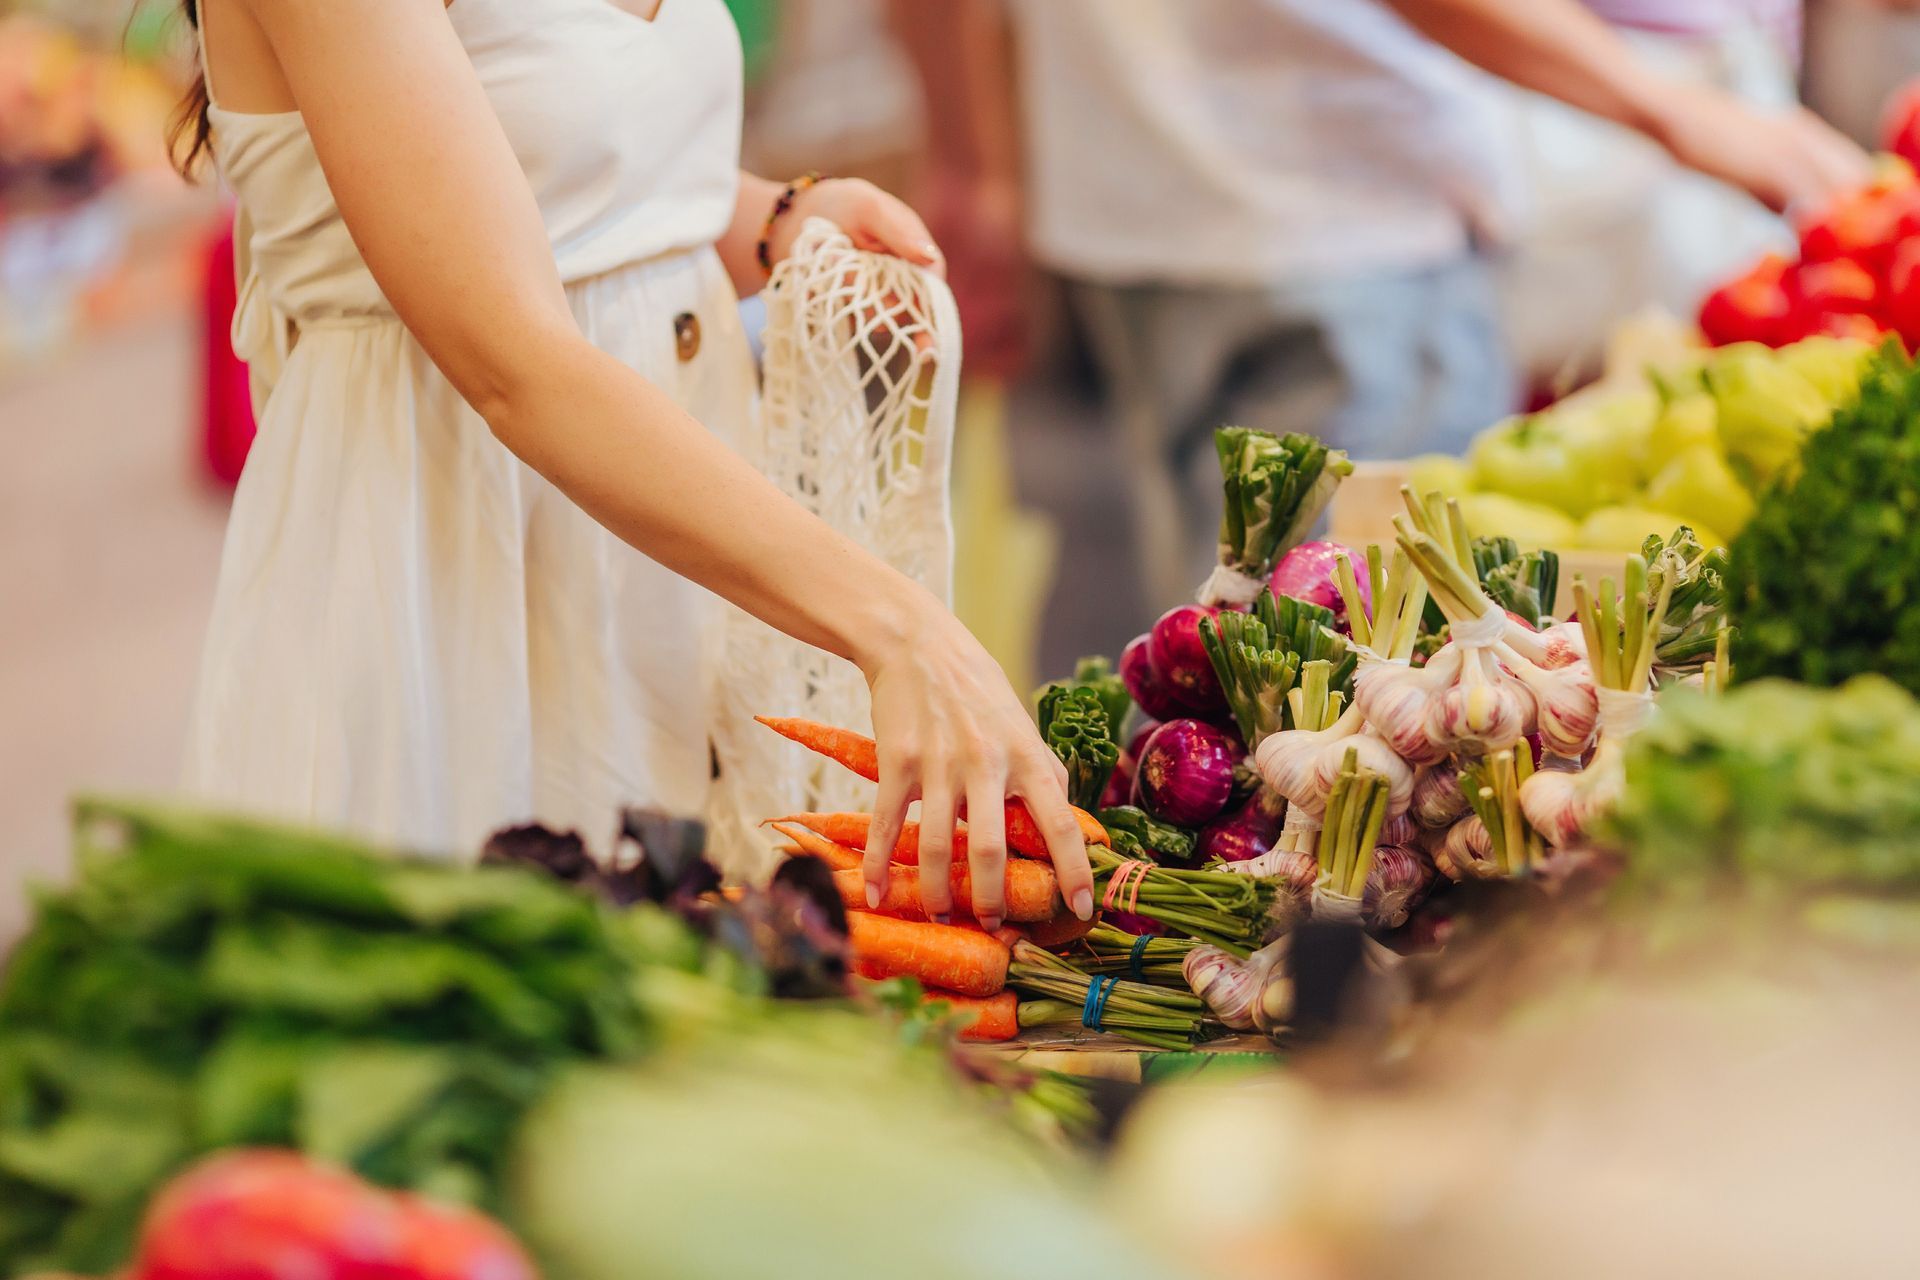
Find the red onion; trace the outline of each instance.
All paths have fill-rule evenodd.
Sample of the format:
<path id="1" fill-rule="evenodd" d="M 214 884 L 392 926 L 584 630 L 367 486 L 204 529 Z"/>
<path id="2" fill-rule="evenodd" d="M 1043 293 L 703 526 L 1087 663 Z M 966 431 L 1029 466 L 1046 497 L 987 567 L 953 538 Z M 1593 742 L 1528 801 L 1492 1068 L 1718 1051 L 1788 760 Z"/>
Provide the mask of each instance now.
<path id="1" fill-rule="evenodd" d="M 1237 810 L 1218 817 L 1199 832 L 1196 851 L 1202 865 L 1215 859 L 1226 862 L 1249 861 L 1269 851 L 1280 834 L 1284 801 L 1263 787 L 1252 796 Z"/>
<path id="2" fill-rule="evenodd" d="M 1188 827 L 1200 826 L 1219 815 L 1231 795 L 1237 758 L 1225 732 L 1214 726 L 1195 719 L 1176 719 L 1163 724 L 1146 742 L 1136 770 L 1132 795 L 1134 803 L 1161 820 Z"/>
<path id="3" fill-rule="evenodd" d="M 1142 635 L 1129 643 L 1122 652 L 1119 663 L 1119 673 L 1130 695 L 1142 712 L 1154 721 L 1172 720 L 1192 714 L 1194 710 L 1181 697 L 1154 669 L 1149 652 L 1149 636 Z"/>
<path id="4" fill-rule="evenodd" d="M 1152 733 L 1160 727 L 1160 721 L 1151 719 L 1145 721 L 1136 731 L 1125 746 L 1125 755 L 1136 762 L 1144 750 L 1145 743 Z"/>
<path id="5" fill-rule="evenodd" d="M 1343 633 L 1348 631 L 1344 599 L 1338 588 L 1336 558 L 1344 553 L 1354 565 L 1359 596 L 1370 615 L 1372 610 L 1371 589 L 1364 556 L 1341 543 L 1319 540 L 1302 543 L 1288 551 L 1276 565 L 1270 579 L 1270 586 L 1275 595 L 1288 596 L 1330 609 L 1335 613 L 1335 627 Z"/>
<path id="6" fill-rule="evenodd" d="M 1170 610 L 1156 621 L 1149 634 L 1148 654 L 1153 671 L 1188 709 L 1188 714 L 1215 718 L 1227 712 L 1225 696 L 1204 645 L 1199 629 L 1200 620 L 1213 616 L 1215 610 L 1189 603 Z"/>

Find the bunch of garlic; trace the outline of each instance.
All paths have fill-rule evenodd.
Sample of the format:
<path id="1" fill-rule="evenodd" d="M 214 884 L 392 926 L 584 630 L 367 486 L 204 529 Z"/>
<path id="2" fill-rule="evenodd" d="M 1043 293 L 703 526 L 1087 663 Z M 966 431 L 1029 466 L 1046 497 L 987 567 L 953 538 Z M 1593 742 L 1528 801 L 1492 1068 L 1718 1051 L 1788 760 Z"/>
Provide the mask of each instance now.
<path id="1" fill-rule="evenodd" d="M 1413 768 L 1368 727 L 1356 704 L 1342 709 L 1341 694 L 1327 690 L 1330 663 L 1314 662 L 1303 665 L 1299 683 L 1288 695 L 1296 728 L 1269 735 L 1254 753 L 1255 768 L 1267 785 L 1287 800 L 1291 810 L 1316 818 L 1324 812 L 1329 792 L 1340 771 L 1341 762 L 1349 752 L 1357 752 L 1364 766 L 1384 776 L 1389 782 L 1391 813 L 1403 813 L 1412 796 Z"/>
<path id="2" fill-rule="evenodd" d="M 1556 848 L 1576 842 L 1617 802 L 1625 787 L 1624 742 L 1647 723 L 1654 710 L 1651 672 L 1658 637 L 1671 592 L 1671 579 L 1666 577 L 1650 603 L 1646 562 L 1636 555 L 1626 559 L 1622 594 L 1616 596 L 1611 578 L 1601 580 L 1597 602 L 1582 580 L 1574 583 L 1576 612 L 1597 690 L 1597 748 L 1579 772 L 1544 770 L 1523 781 L 1518 798 L 1528 823 Z"/>

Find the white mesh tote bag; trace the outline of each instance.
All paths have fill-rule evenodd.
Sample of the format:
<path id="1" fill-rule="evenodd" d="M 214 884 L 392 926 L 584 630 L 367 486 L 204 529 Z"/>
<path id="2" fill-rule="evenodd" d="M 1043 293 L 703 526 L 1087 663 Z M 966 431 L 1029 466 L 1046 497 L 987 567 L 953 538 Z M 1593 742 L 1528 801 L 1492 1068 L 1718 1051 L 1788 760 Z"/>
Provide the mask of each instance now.
<path id="1" fill-rule="evenodd" d="M 761 411 L 741 449 L 770 479 L 835 528 L 948 601 L 951 589 L 953 546 L 949 483 L 960 361 L 960 328 L 952 295 L 940 279 L 900 259 L 859 250 L 835 225 L 813 218 L 768 283 Z M 863 677 L 853 665 L 796 642 L 738 610 L 729 609 L 718 663 L 714 741 L 719 770 L 708 815 L 712 855 L 731 880 L 759 879 L 773 867 L 775 841 L 758 825 L 769 818 L 804 811 L 861 809 L 872 804 L 872 786 L 754 723 L 754 715 L 797 716 L 871 732 L 870 698 Z"/>

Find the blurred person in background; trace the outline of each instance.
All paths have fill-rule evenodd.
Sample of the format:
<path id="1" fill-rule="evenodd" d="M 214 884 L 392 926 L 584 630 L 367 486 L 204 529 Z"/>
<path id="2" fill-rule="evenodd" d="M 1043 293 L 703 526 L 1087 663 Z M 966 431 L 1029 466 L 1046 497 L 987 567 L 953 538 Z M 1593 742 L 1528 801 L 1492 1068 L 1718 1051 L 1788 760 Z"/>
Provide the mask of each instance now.
<path id="1" fill-rule="evenodd" d="M 712 777 L 708 731 L 718 595 L 791 635 L 855 662 L 870 681 L 881 774 L 870 867 L 881 878 L 909 803 L 922 803 L 924 902 L 944 914 L 955 812 L 967 805 L 975 918 L 998 924 L 1005 796 L 1023 796 L 1053 846 L 1066 902 L 1091 915 L 1091 876 L 1060 768 L 993 660 L 933 595 L 813 517 L 728 448 L 756 391 L 736 295 L 757 291 L 812 216 L 836 223 L 860 246 L 938 269 L 940 254 L 914 212 L 865 181 L 804 179 L 783 185 L 741 171 L 742 48 L 723 0 L 186 0 L 205 71 L 181 118 L 186 162 L 207 151 L 238 199 L 242 282 L 235 331 L 260 385 L 259 430 L 235 495 L 189 736 L 186 788 L 200 797 L 429 851 L 473 850 L 498 826 L 533 818 L 560 829 L 598 830 L 625 804 L 699 815 Z"/>
<path id="2" fill-rule="evenodd" d="M 1152 601 L 1163 606 L 1187 596 L 1212 562 L 1218 499 L 1211 430 L 1222 422 L 1319 433 L 1362 459 L 1455 449 L 1514 405 L 1515 393 L 1488 253 L 1514 234 L 1523 198 L 1510 123 L 1469 64 L 1649 136 L 1682 163 L 1744 190 L 1772 209 L 1817 201 L 1868 173 L 1866 155 L 1801 108 L 1761 111 L 1720 90 L 1657 73 L 1576 0 L 961 0 L 917 7 L 921 48 L 937 85 L 965 76 L 968 92 L 932 91 L 934 162 L 948 161 L 933 189 L 935 227 L 971 223 L 971 233 L 947 235 L 964 312 L 977 252 L 983 281 L 1014 282 L 1009 243 L 1017 233 L 1036 262 L 1061 276 L 1098 362 L 1134 491 L 1135 527 Z M 1024 147 L 985 144 L 998 118 L 1017 119 Z M 939 125 L 940 112 L 985 113 L 972 126 Z M 1007 316 L 1011 308 L 976 303 L 975 317 Z M 997 105 L 1017 84 L 1018 116 Z"/>

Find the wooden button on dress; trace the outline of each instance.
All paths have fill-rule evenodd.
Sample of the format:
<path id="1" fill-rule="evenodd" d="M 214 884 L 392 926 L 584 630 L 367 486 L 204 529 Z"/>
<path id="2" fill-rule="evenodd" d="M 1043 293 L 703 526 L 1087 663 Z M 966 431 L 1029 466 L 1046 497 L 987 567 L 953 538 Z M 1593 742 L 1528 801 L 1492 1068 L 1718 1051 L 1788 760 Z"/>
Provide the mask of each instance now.
<path id="1" fill-rule="evenodd" d="M 682 312 L 675 316 L 673 323 L 677 357 L 682 362 L 689 362 L 698 354 L 701 344 L 701 328 L 698 316 L 690 312 Z"/>

